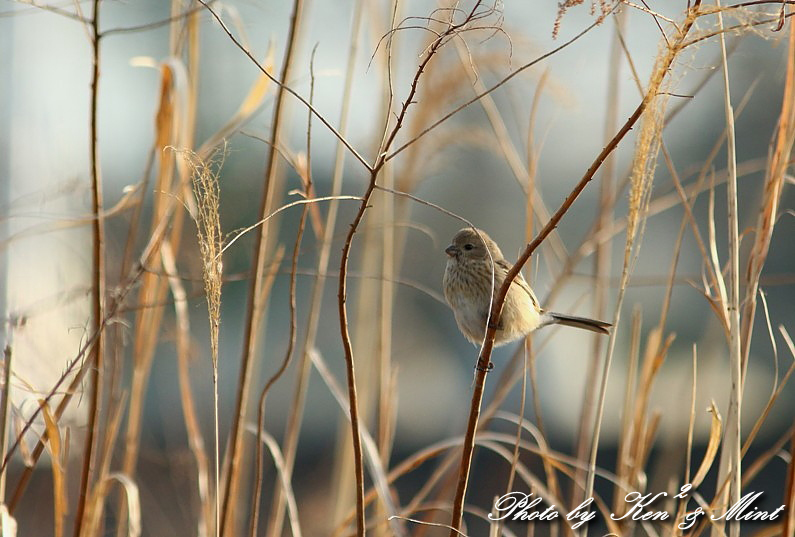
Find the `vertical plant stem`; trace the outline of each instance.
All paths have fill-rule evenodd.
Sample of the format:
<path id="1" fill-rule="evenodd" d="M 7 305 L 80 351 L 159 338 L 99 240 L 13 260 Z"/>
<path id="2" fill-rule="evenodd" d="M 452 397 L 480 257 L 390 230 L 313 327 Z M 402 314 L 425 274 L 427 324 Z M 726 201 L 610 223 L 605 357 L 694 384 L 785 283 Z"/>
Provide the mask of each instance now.
<path id="1" fill-rule="evenodd" d="M 91 329 L 97 336 L 96 343 L 92 349 L 92 362 L 90 402 L 78 503 L 76 508 L 74 532 L 75 537 L 80 535 L 87 501 L 91 493 L 91 480 L 93 475 L 98 436 L 96 428 L 100 416 L 103 396 L 102 385 L 104 379 L 103 372 L 104 337 L 101 332 L 104 315 L 105 274 L 104 259 L 104 222 L 102 214 L 103 200 L 98 148 L 98 99 L 100 68 L 100 49 L 99 16 L 100 0 L 93 0 L 93 10 L 90 22 L 92 42 L 92 64 L 90 114 L 90 156 L 92 213 L 93 217 L 92 228 L 93 239 L 92 250 L 92 316 Z"/>
<path id="2" fill-rule="evenodd" d="M 606 143 L 618 127 L 618 110 L 621 80 L 620 80 L 622 51 L 621 37 L 629 10 L 622 9 L 611 17 L 615 26 L 611 43 L 604 131 L 604 139 Z M 598 371 L 602 349 L 603 338 L 594 333 L 591 353 L 579 421 L 579 430 L 576 442 L 576 455 L 578 460 L 585 460 L 589 447 L 589 441 L 593 428 L 593 416 L 596 404 Z M 611 247 L 609 241 L 599 241 L 594 252 L 593 267 L 595 285 L 593 299 L 593 318 L 600 319 L 605 316 L 607 304 L 607 280 L 610 270 Z M 600 185 L 600 200 L 595 227 L 595 235 L 608 228 L 613 217 L 612 209 L 615 192 L 615 159 L 612 154 L 606 161 L 602 169 Z M 584 498 L 579 494 L 576 483 L 582 481 L 583 469 L 578 469 L 571 492 L 571 507 L 578 506 Z"/>
<path id="3" fill-rule="evenodd" d="M 742 382 L 742 367 L 739 301 L 739 244 L 736 157 L 734 119 L 734 113 L 731 101 L 725 34 L 721 32 L 719 36 L 722 57 L 725 113 L 727 136 L 727 207 L 729 262 L 729 289 L 726 315 L 729 321 L 729 363 L 731 378 L 731 387 L 724 441 L 721 452 L 718 477 L 718 483 L 722 483 L 728 478 L 730 484 L 721 496 L 725 499 L 728 493 L 729 503 L 734 504 L 739 500 L 741 487 L 741 408 L 743 387 Z M 739 537 L 740 521 L 732 521 L 729 527 L 731 537 Z M 722 11 L 717 13 L 719 28 L 723 28 Z M 713 526 L 713 536 L 723 525 L 722 521 Z M 719 510 L 723 507 L 722 502 L 718 502 Z"/>
<path id="4" fill-rule="evenodd" d="M 346 304 L 348 263 L 352 242 L 370 202 L 378 177 L 379 172 L 386 162 L 389 150 L 403 126 L 409 108 L 413 103 L 419 87 L 419 82 L 429 63 L 446 41 L 472 20 L 482 2 L 477 1 L 471 10 L 461 23 L 451 24 L 432 42 L 415 72 L 408 94 L 401 107 L 392 130 L 385 134 L 375 163 L 370 169 L 370 178 L 360 206 L 347 234 L 340 263 L 338 294 L 338 306 L 341 335 L 345 356 L 355 468 L 356 484 L 356 511 L 357 535 L 362 537 L 365 533 L 364 490 L 364 477 L 358 405 L 352 344 L 350 338 Z"/>
<path id="5" fill-rule="evenodd" d="M 770 243 L 778 212 L 786 171 L 790 165 L 792 149 L 795 142 L 795 19 L 791 19 L 790 29 L 782 103 L 772 153 L 769 160 L 766 180 L 763 195 L 763 201 L 754 235 L 754 243 L 749 256 L 746 275 L 746 293 L 741 331 L 743 367 L 743 378 L 747 367 L 756 307 L 757 293 L 762 270 L 769 251 Z"/>
<path id="6" fill-rule="evenodd" d="M 8 420 L 10 408 L 9 404 L 10 400 L 10 386 L 12 355 L 12 347 L 11 340 L 14 334 L 9 330 L 7 342 L 3 352 L 2 379 L 2 391 L 0 391 L 0 455 L 5 455 L 8 442 Z M 7 472 L 0 472 L 0 503 L 7 504 L 5 496 Z"/>
<path id="7" fill-rule="evenodd" d="M 255 468 L 254 489 L 252 495 L 251 513 L 249 532 L 250 537 L 255 537 L 258 532 L 258 522 L 261 499 L 263 470 L 262 463 L 262 452 L 264 433 L 265 405 L 268 392 L 285 372 L 292 358 L 297 335 L 296 290 L 296 275 L 298 259 L 310 205 L 306 202 L 302 209 L 292 255 L 289 288 L 289 316 L 290 320 L 288 346 L 281 366 L 268 381 L 261 392 L 258 406 L 257 433 L 255 447 Z M 298 171 L 303 183 L 305 200 L 311 199 L 313 187 L 311 165 L 311 138 L 312 114 L 309 110 L 307 121 L 305 169 Z M 309 103 L 313 103 L 315 82 L 314 61 L 317 45 L 312 52 L 310 62 L 310 92 Z"/>
<path id="8" fill-rule="evenodd" d="M 345 352 L 346 372 L 349 399 L 352 441 L 354 456 L 356 487 L 356 512 L 357 536 L 361 537 L 365 536 L 364 485 L 364 475 L 358 405 L 355 377 L 355 371 L 352 346 L 348 329 L 348 323 L 346 303 L 347 291 L 347 266 L 353 237 L 363 217 L 374 189 L 378 171 L 373 170 L 371 174 L 371 178 L 356 216 L 350 226 L 343 249 L 340 270 L 338 290 L 338 306 L 341 335 Z"/>
<path id="9" fill-rule="evenodd" d="M 243 343 L 243 353 L 238 383 L 238 390 L 228 446 L 225 456 L 229 464 L 221 510 L 220 535 L 224 536 L 233 534 L 227 528 L 232 527 L 233 509 L 240 503 L 237 499 L 243 453 L 242 440 L 246 416 L 252 369 L 258 342 L 258 333 L 263 313 L 259 307 L 262 288 L 270 220 L 265 220 L 255 235 L 254 257 L 247 304 Z M 268 147 L 267 165 L 265 175 L 265 186 L 260 206 L 260 219 L 265 219 L 273 202 L 272 198 L 277 175 L 276 152 L 282 127 L 281 120 L 286 93 L 284 84 L 279 84 L 276 96 L 271 132 L 271 142 Z M 301 20 L 303 0 L 294 0 L 287 41 L 280 78 L 283 82 L 288 78 L 297 41 L 298 28 Z"/>
<path id="10" fill-rule="evenodd" d="M 547 223 L 525 249 L 522 254 L 506 275 L 505 279 L 492 305 L 491 319 L 499 319 L 506 294 L 513 280 L 536 249 L 556 226 L 591 180 L 607 158 L 637 122 L 659 89 L 659 84 L 652 84 L 633 113 L 603 149 L 581 179 Z M 474 438 L 477 427 L 484 384 L 496 333 L 496 325 L 487 329 L 485 341 L 478 358 L 478 367 L 470 409 L 470 414 L 459 471 L 458 487 L 454 501 L 450 536 L 455 537 L 461 525 L 466 491 L 474 447 Z M 683 46 L 684 40 L 699 13 L 700 0 L 696 0 L 691 8 L 674 44 L 669 49 L 661 64 L 660 73 L 666 73 Z M 606 360 L 599 406 L 597 414 L 597 425 L 592 445 L 591 462 L 589 470 L 589 484 L 586 488 L 586 497 L 591 495 L 593 480 L 595 473 L 595 458 L 604 401 L 606 374 L 609 369 L 609 360 Z M 615 341 L 615 330 L 610 335 L 612 345 Z"/>
<path id="11" fill-rule="evenodd" d="M 641 189 L 640 198 L 646 198 L 646 202 L 641 201 L 636 208 L 636 224 L 627 228 L 627 244 L 625 248 L 624 263 L 614 314 L 614 327 L 609 336 L 608 347 L 601 374 L 599 395 L 595 418 L 594 432 L 592 436 L 585 493 L 584 498 L 592 498 L 596 471 L 596 463 L 607 389 L 607 384 L 616 342 L 616 335 L 619 324 L 622 304 L 631 271 L 630 262 L 632 246 L 638 232 L 638 225 L 643 218 L 647 208 L 648 195 L 651 184 Z M 669 41 L 666 37 L 667 47 L 659 58 L 647 90 L 637 110 L 637 120 L 648 106 L 657 106 L 653 102 L 657 97 L 663 83 L 679 53 L 683 48 L 686 38 L 699 15 L 701 0 L 696 0 L 688 8 L 686 17 L 675 38 Z M 657 158 L 656 150 L 652 153 L 652 148 L 657 147 L 662 126 L 660 117 L 651 116 L 648 121 L 653 123 L 648 133 L 641 132 L 641 138 L 645 133 L 648 138 L 644 143 L 645 147 L 636 149 L 636 160 L 640 159 L 640 168 L 653 172 L 653 168 L 648 165 Z M 662 115 L 662 111 L 652 108 L 648 113 Z M 640 182 L 652 179 L 639 177 Z"/>
<path id="12" fill-rule="evenodd" d="M 301 423 L 304 411 L 310 370 L 309 355 L 315 343 L 320 317 L 324 286 L 339 205 L 339 200 L 333 199 L 330 203 L 322 234 L 320 250 L 317 262 L 317 274 L 313 283 L 310 299 L 310 309 L 298 369 L 297 381 L 284 435 L 284 464 L 283 471 L 286 480 L 291 478 L 294 466 Z M 363 13 L 363 0 L 357 0 L 353 10 L 353 19 L 351 31 L 351 41 L 348 55 L 339 124 L 339 134 L 344 137 L 347 132 L 355 66 L 356 54 L 358 49 L 360 29 Z M 266 535 L 273 537 L 281 536 L 285 511 L 285 496 L 282 487 L 276 485 Z M 345 155 L 345 146 L 338 140 L 332 181 L 331 196 L 338 196 L 341 192 Z"/>
<path id="13" fill-rule="evenodd" d="M 190 350 L 190 321 L 187 294 L 177 270 L 174 255 L 167 241 L 161 245 L 161 257 L 174 300 L 175 319 L 177 332 L 176 337 L 176 344 L 179 390 L 189 447 L 194 457 L 196 465 L 198 497 L 200 502 L 200 516 L 197 524 L 199 537 L 208 535 L 214 515 L 210 501 L 210 487 L 209 464 L 191 387 L 189 370 Z"/>

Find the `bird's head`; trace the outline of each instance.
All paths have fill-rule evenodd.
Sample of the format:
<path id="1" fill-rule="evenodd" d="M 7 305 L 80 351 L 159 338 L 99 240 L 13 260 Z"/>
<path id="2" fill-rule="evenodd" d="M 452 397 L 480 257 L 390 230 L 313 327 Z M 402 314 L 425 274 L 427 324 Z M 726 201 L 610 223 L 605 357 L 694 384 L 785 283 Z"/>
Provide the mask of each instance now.
<path id="1" fill-rule="evenodd" d="M 495 261 L 503 259 L 503 255 L 499 247 L 484 231 L 471 228 L 460 229 L 452 239 L 452 243 L 445 249 L 445 253 L 451 258 L 459 261 L 468 260 L 491 260 Z"/>

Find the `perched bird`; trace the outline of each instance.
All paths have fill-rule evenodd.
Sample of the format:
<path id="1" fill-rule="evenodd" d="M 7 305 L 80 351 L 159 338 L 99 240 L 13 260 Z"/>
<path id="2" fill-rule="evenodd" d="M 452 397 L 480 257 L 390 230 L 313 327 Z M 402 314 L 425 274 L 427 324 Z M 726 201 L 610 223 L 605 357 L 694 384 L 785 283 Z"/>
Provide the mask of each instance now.
<path id="1" fill-rule="evenodd" d="M 445 251 L 448 257 L 443 280 L 444 296 L 452 309 L 459 328 L 465 337 L 475 345 L 480 345 L 484 338 L 491 305 L 512 265 L 506 261 L 499 247 L 484 231 L 465 227 L 457 233 Z M 496 326 L 495 346 L 503 345 L 520 338 L 541 327 L 552 324 L 558 324 L 580 328 L 603 334 L 608 334 L 609 323 L 591 319 L 544 311 L 529 285 L 519 273 L 513 281 L 507 293 L 499 321 L 491 320 Z"/>

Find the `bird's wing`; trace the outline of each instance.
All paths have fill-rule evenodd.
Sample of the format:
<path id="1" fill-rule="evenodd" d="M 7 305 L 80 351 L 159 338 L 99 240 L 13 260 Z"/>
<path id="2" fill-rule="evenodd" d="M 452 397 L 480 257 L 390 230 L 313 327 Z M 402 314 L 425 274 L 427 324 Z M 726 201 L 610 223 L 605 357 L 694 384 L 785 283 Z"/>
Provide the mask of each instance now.
<path id="1" fill-rule="evenodd" d="M 513 282 L 517 284 L 521 288 L 529 295 L 535 307 L 540 310 L 540 306 L 538 300 L 533 291 L 520 272 L 517 275 Z M 512 265 L 504 259 L 496 260 L 495 264 L 500 270 L 500 275 L 499 282 L 502 282 L 510 269 Z"/>

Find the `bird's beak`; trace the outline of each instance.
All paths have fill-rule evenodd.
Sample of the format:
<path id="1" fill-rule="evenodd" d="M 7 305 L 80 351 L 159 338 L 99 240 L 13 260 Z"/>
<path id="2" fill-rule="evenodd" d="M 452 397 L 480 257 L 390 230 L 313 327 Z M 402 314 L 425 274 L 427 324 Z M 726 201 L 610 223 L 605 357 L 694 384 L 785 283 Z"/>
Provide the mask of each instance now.
<path id="1" fill-rule="evenodd" d="M 457 246 L 451 245 L 445 249 L 445 253 L 450 257 L 455 257 L 460 253 L 460 249 Z"/>

